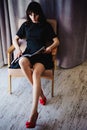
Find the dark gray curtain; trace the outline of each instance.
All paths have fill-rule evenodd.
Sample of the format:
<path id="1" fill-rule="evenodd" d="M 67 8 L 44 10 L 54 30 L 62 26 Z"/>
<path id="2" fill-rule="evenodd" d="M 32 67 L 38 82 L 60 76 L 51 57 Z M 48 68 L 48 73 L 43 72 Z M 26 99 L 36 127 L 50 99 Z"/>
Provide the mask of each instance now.
<path id="1" fill-rule="evenodd" d="M 69 68 L 80 64 L 81 63 L 85 60 L 86 60 L 87 56 L 86 52 L 87 50 L 87 15 L 86 0 L 62 0 L 61 5 L 60 7 L 60 1 L 56 3 L 57 7 L 59 7 L 59 8 L 57 12 L 59 13 L 58 17 L 59 23 L 59 35 L 61 43 L 60 50 L 60 66 L 65 68 Z M 61 11 L 59 11 L 60 8 Z"/>
<path id="2" fill-rule="evenodd" d="M 10 26 L 9 19 L 8 9 L 8 5 L 6 0 L 2 0 L 4 1 L 0 1 L 0 49 L 1 47 L 0 52 L 0 57 L 1 55 L 0 60 L 2 64 L 1 65 L 8 63 L 7 62 L 7 48 L 9 47 L 11 40 Z"/>
<path id="3" fill-rule="evenodd" d="M 59 46 L 57 58 L 58 58 L 60 67 L 66 68 L 70 68 L 78 65 L 85 61 L 87 57 L 87 52 L 86 54 L 87 48 L 87 8 L 87 4 L 86 0 L 36 0 L 36 1 L 40 3 L 47 18 L 56 18 L 57 20 L 58 26 L 57 31 L 58 29 L 58 35 L 60 42 L 60 46 Z M 8 47 L 11 43 L 11 38 L 12 40 L 14 36 L 18 28 L 17 29 L 17 24 L 18 18 L 24 17 L 25 15 L 25 11 L 29 2 L 34 1 L 34 0 L 3 0 L 2 2 L 2 6 L 0 7 L 1 11 L 0 20 L 2 17 L 0 29 L 1 31 L 1 43 L 3 48 L 6 48 L 2 51 L 4 52 L 5 50 L 4 59 L 4 63 L 6 63 L 6 56 L 7 52 L 6 52 Z M 2 31 L 3 30 L 5 31 Z"/>
<path id="4" fill-rule="evenodd" d="M 58 55 L 59 63 L 60 67 L 66 68 L 70 68 L 80 64 L 84 61 L 86 60 L 87 56 L 87 1 L 85 0 L 50 0 L 40 0 L 40 2 L 47 17 L 52 18 L 56 18 L 58 23 L 58 35 L 60 42 L 59 50 Z"/>

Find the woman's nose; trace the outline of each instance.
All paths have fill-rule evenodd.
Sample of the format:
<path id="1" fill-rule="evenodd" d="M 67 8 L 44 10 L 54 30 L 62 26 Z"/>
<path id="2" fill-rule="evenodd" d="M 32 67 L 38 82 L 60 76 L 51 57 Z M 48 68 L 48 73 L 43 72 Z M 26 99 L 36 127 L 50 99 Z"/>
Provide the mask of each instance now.
<path id="1" fill-rule="evenodd" d="M 34 14 L 31 16 L 34 18 L 37 16 Z"/>

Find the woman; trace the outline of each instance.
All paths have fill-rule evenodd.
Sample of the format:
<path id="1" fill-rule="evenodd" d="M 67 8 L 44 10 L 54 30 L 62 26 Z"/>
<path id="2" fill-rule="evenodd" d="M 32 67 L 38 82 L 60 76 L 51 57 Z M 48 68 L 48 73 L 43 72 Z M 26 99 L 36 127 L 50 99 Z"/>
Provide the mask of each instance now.
<path id="1" fill-rule="evenodd" d="M 35 127 L 37 118 L 38 118 L 38 99 L 40 103 L 40 104 L 45 105 L 46 103 L 46 97 L 45 97 L 41 88 L 41 81 L 40 81 L 42 73 L 46 70 L 44 69 L 51 69 L 53 66 L 51 51 L 53 48 L 59 45 L 59 41 L 50 24 L 47 22 L 43 12 L 39 3 L 35 2 L 31 2 L 28 6 L 26 12 L 27 17 L 27 21 L 23 23 L 19 30 L 18 31 L 13 41 L 13 43 L 17 51 L 17 57 L 19 57 L 24 54 L 32 54 L 44 46 L 45 46 L 45 49 L 43 53 L 39 53 L 31 57 L 24 56 L 19 59 L 19 64 L 21 68 L 21 69 L 25 76 L 32 85 L 33 87 L 33 101 L 32 105 L 31 114 L 29 119 L 26 123 L 26 128 L 31 128 Z M 18 40 L 21 38 L 26 38 L 27 42 L 27 46 L 23 54 L 18 44 Z M 31 67 L 33 67 L 33 72 L 31 71 Z M 50 43 L 49 46 L 47 45 L 48 41 Z"/>

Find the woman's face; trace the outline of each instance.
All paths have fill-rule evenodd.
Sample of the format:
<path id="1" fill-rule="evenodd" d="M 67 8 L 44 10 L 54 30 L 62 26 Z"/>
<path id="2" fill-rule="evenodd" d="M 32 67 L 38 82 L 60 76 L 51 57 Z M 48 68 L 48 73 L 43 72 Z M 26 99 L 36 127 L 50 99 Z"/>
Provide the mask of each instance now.
<path id="1" fill-rule="evenodd" d="M 32 22 L 34 23 L 38 23 L 39 21 L 38 22 L 39 16 L 39 15 L 32 12 L 33 13 L 29 14 L 29 16 Z"/>

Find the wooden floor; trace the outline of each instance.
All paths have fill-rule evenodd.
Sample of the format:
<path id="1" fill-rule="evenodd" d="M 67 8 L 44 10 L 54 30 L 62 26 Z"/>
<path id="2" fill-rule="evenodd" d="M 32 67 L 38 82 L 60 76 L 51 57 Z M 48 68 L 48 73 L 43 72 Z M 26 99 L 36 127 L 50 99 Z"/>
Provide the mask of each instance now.
<path id="1" fill-rule="evenodd" d="M 46 106 L 41 106 L 39 103 L 39 115 L 36 127 L 32 129 L 35 130 L 87 130 L 87 62 L 82 63 L 84 64 L 78 66 L 71 69 L 63 69 L 57 68 L 59 69 L 55 71 L 55 95 L 52 99 L 51 94 L 51 81 L 45 80 L 42 79 L 42 86 L 45 94 L 47 98 L 47 102 Z M 12 95 L 8 94 L 7 89 L 8 84 L 7 77 L 7 67 L 4 67 L 0 69 L 0 130 L 26 130 L 25 126 L 25 122 L 26 122 L 29 116 L 31 108 L 32 102 L 32 88 L 28 83 L 28 81 L 24 78 L 19 78 L 13 79 L 13 93 Z"/>

